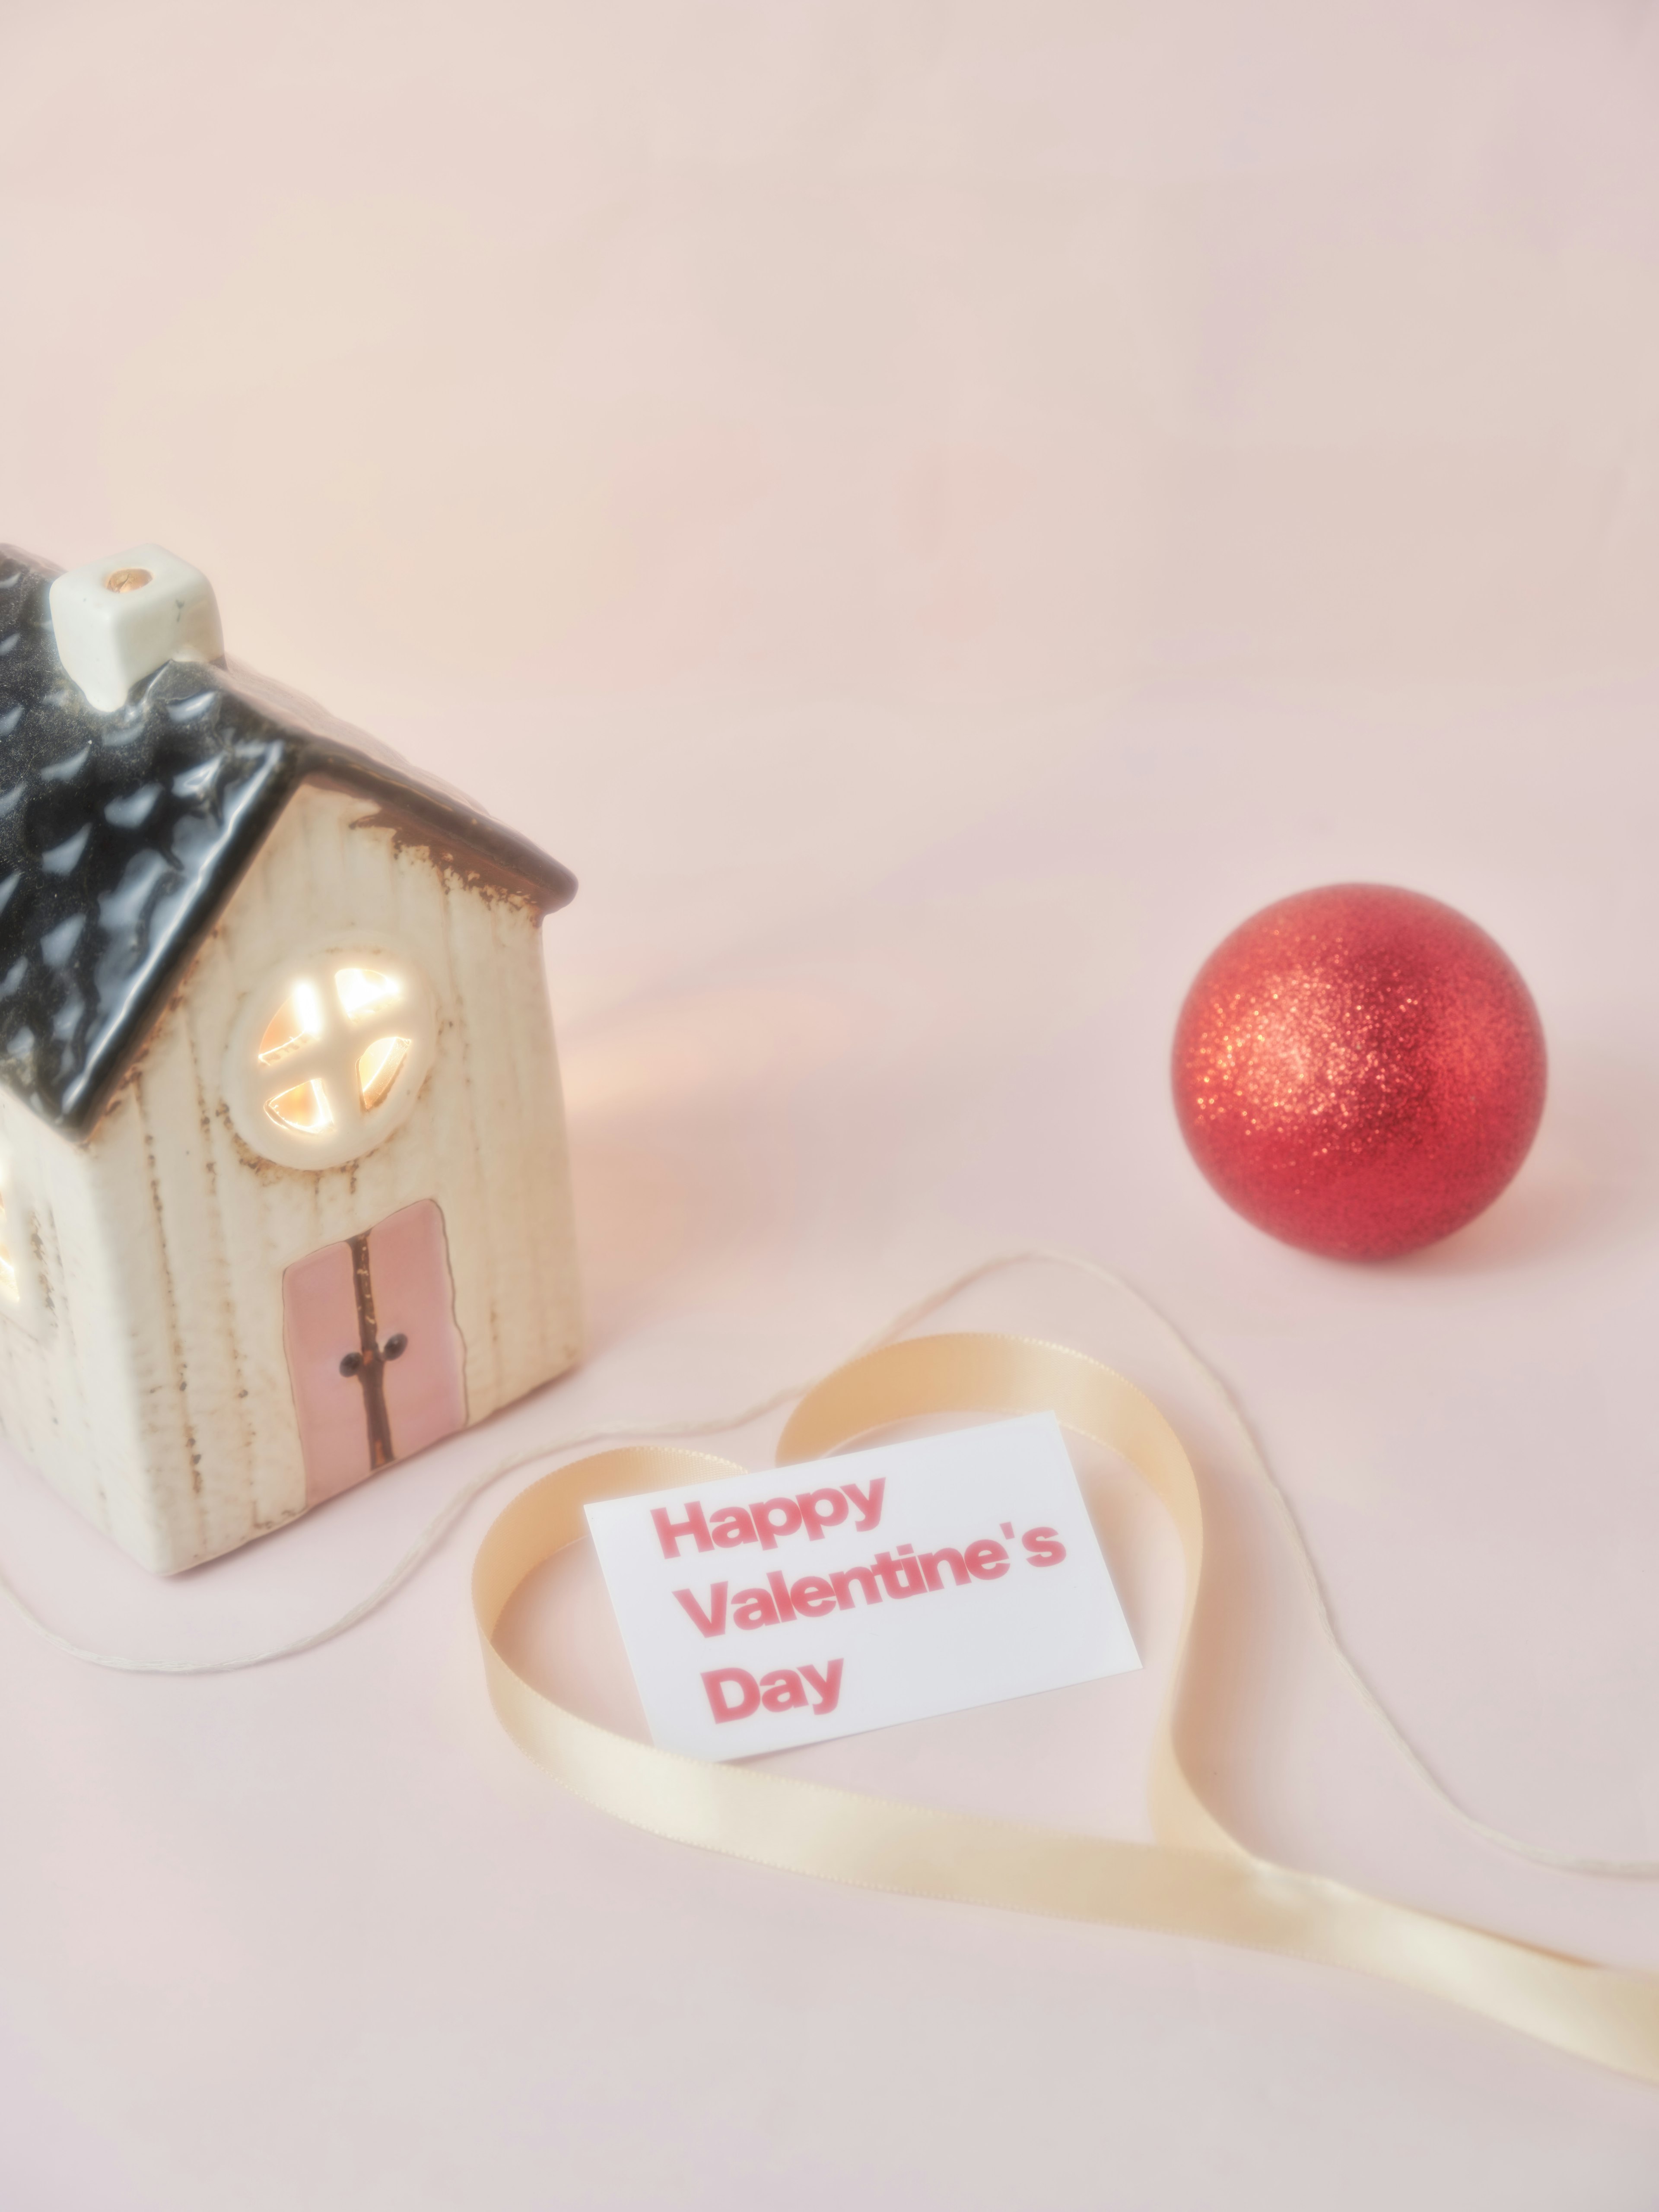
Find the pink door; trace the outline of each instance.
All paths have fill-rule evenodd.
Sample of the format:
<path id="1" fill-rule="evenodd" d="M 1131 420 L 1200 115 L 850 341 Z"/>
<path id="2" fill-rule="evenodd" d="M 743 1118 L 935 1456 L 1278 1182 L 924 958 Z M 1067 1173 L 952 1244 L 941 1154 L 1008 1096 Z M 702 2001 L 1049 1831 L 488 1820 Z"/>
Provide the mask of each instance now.
<path id="1" fill-rule="evenodd" d="M 283 1275 L 284 1336 L 306 1467 L 307 1505 L 313 1505 L 466 1425 L 464 1348 L 453 1314 L 453 1290 L 442 1214 L 435 1202 L 426 1199 L 401 1209 L 364 1234 L 321 1249 L 288 1267 Z"/>

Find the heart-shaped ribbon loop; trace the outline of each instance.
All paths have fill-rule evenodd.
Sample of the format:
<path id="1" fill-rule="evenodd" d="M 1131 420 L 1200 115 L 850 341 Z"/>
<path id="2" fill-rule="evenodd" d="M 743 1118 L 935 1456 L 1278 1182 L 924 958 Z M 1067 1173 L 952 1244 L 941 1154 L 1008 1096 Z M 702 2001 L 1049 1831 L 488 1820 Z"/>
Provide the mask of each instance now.
<path id="1" fill-rule="evenodd" d="M 491 1700 L 508 1734 L 534 1760 L 586 1801 L 647 1832 L 778 1869 L 903 1893 L 1200 1936 L 1376 1974 L 1447 2000 L 1591 2061 L 1659 2083 L 1659 1977 L 1600 1966 L 1382 1899 L 1254 1856 L 1205 1806 L 1180 1759 L 1178 1724 L 1183 1699 L 1195 1690 L 1186 1656 L 1204 1595 L 1202 1502 L 1191 1464 L 1174 1430 L 1150 1399 L 1123 1377 L 1076 1350 L 1002 1334 L 945 1334 L 911 1338 L 848 1362 L 803 1397 L 779 1442 L 780 1465 L 816 1457 L 896 1422 L 937 1414 L 1054 1413 L 1063 1425 L 1122 1455 L 1143 1474 L 1174 1520 L 1183 1548 L 1187 1590 L 1173 1682 L 1156 1731 L 1148 1787 L 1157 1844 L 1124 1842 L 899 1803 L 748 1767 L 697 1762 L 619 1735 L 562 1708 L 517 1674 L 495 1644 L 495 1631 L 514 1594 L 537 1566 L 584 1534 L 586 1502 L 746 1471 L 703 1453 L 647 1445 L 609 1451 L 577 1461 L 532 1484 L 490 1527 L 475 1563 L 473 1594 Z"/>

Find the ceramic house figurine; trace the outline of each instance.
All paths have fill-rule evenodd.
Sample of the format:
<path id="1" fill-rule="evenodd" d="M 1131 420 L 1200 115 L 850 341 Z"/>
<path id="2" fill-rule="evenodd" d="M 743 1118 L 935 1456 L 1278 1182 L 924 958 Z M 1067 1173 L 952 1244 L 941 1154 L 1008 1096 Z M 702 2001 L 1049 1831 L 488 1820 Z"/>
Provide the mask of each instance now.
<path id="1" fill-rule="evenodd" d="M 540 953 L 540 921 L 574 896 L 574 878 L 520 836 L 306 702 L 223 663 L 216 608 L 206 579 L 156 547 L 64 575 L 0 550 L 0 1432 L 86 1515 L 147 1566 L 171 1572 L 234 1548 L 548 1381 L 578 1355 L 580 1316 L 560 1081 Z"/>

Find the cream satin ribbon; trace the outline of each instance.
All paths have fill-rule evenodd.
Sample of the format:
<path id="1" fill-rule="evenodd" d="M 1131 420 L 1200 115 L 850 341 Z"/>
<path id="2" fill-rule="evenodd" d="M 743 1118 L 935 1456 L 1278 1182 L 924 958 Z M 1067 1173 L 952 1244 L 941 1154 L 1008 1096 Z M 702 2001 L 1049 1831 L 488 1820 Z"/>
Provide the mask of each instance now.
<path id="1" fill-rule="evenodd" d="M 1180 1760 L 1176 1726 L 1192 1684 L 1187 1650 L 1202 1597 L 1203 1513 L 1193 1468 L 1175 1432 L 1151 1400 L 1122 1377 L 1077 1351 L 1005 1335 L 950 1334 L 909 1339 L 849 1362 L 805 1395 L 779 1442 L 779 1465 L 811 1459 L 896 1421 L 951 1412 L 1011 1414 L 1051 1410 L 1064 1425 L 1121 1454 L 1142 1473 L 1176 1522 L 1186 1559 L 1186 1596 L 1172 1686 L 1158 1724 L 1148 1785 L 1157 1844 L 1121 1842 L 872 1798 L 748 1767 L 696 1761 L 617 1735 L 560 1707 L 514 1671 L 494 1638 L 509 1600 L 533 1569 L 585 1534 L 584 1503 L 745 1471 L 707 1454 L 656 1446 L 629 1447 L 586 1457 L 534 1483 L 492 1524 L 476 1559 L 472 1589 L 491 1700 L 509 1735 L 539 1765 L 587 1802 L 651 1832 L 771 1867 L 887 1891 L 1194 1936 L 1367 1972 L 1450 2001 L 1566 2051 L 1659 2083 L 1659 1976 L 1613 1970 L 1413 1910 L 1253 1856 L 1202 1804 Z"/>

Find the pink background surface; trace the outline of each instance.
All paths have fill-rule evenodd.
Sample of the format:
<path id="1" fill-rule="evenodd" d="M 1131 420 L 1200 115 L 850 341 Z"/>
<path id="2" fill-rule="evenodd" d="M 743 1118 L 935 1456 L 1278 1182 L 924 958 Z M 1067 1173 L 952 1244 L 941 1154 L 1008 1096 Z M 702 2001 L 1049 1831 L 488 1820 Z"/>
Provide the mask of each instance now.
<path id="1" fill-rule="evenodd" d="M 183 1582 L 152 1583 L 13 1462 L 0 1466 L 0 1563 L 67 1633 L 109 1649 L 206 1655 L 269 1641 L 343 1609 L 471 1468 L 591 1419 L 720 1410 L 828 1363 L 914 1294 L 996 1248 L 1060 1241 L 1124 1270 L 1190 1331 L 1239 1391 L 1302 1515 L 1352 1649 L 1440 1771 L 1484 1817 L 1566 1850 L 1659 1855 L 1659 1495 L 1650 1385 L 1659 1307 L 1659 46 L 1643 13 L 1556 4 L 519 6 L 22 6 L 4 9 L 3 532 L 66 563 L 153 536 L 213 575 L 231 649 L 464 784 L 576 868 L 583 894 L 549 929 L 593 1333 L 590 1363 L 559 1390 Z M 846 2204 L 1643 2212 L 1659 2200 L 1659 2095 L 1380 1984 L 1209 1948 L 828 1890 L 657 1844 L 566 1799 L 507 1745 L 486 1707 L 465 1595 L 472 1550 L 504 1492 L 478 1504 L 409 1589 L 345 1640 L 262 1673 L 175 1682 L 94 1673 L 0 1613 L 0 2197 L 19 2211 Z M 1226 1212 L 1185 1158 L 1165 1094 L 1168 1039 L 1187 980 L 1227 927 L 1285 891 L 1350 877 L 1401 882 L 1459 904 L 1499 938 L 1535 989 L 1553 1051 L 1553 1097 L 1534 1158 L 1497 1209 L 1442 1249 L 1386 1269 L 1343 1269 L 1277 1248 Z M 1193 1384 L 1121 1299 L 1033 1268 L 963 1302 L 973 1319 L 1070 1335 L 1154 1387 L 1194 1443 L 1236 1606 L 1210 1787 L 1247 1841 L 1293 1863 L 1550 1943 L 1659 1970 L 1659 1891 L 1531 1869 L 1472 1839 L 1402 1771 L 1322 1652 L 1273 1517 Z M 1146 1674 L 805 1754 L 866 1785 L 1140 1833 L 1139 1763 L 1175 1620 L 1173 1540 L 1128 1487 L 1109 1486 L 1114 1558 Z M 549 1679 L 625 1721 L 631 1696 L 592 1570 L 577 1559 L 522 1632 Z"/>

